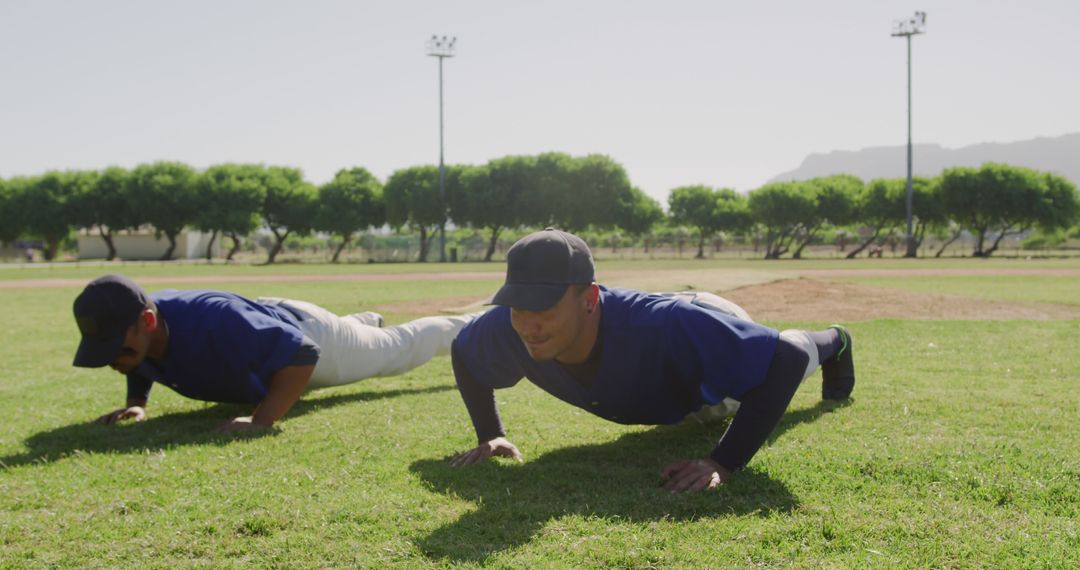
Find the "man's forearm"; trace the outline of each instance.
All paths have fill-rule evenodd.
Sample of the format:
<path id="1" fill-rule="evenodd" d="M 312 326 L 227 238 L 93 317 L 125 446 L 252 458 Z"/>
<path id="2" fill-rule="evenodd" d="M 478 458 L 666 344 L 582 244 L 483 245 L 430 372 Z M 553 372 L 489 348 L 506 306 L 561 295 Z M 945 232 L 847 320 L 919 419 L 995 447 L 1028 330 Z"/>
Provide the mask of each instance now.
<path id="1" fill-rule="evenodd" d="M 720 441 L 710 455 L 711 459 L 726 469 L 733 471 L 744 466 L 765 443 L 778 424 L 799 386 L 806 366 L 806 357 L 781 342 L 778 347 L 763 384 L 751 390 L 744 395 L 739 408 Z"/>
<path id="2" fill-rule="evenodd" d="M 307 386 L 315 367 L 313 364 L 306 366 L 288 366 L 277 371 L 272 377 L 270 387 L 266 396 L 258 406 L 253 414 L 252 423 L 269 427 L 275 422 L 286 414 L 299 398 Z"/>
<path id="3" fill-rule="evenodd" d="M 505 436 L 505 431 L 501 422 L 495 401 L 494 390 L 476 381 L 461 362 L 461 359 L 452 354 L 452 361 L 455 377 L 459 391 L 465 404 L 475 429 L 479 444 L 495 438 Z"/>

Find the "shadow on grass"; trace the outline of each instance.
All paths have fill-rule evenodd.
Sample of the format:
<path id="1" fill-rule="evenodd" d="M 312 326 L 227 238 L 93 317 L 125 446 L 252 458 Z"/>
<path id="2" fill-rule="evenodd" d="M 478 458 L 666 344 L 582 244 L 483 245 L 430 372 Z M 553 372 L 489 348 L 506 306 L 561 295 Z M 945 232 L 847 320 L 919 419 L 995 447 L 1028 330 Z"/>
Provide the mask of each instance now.
<path id="1" fill-rule="evenodd" d="M 37 433 L 24 440 L 29 451 L 22 454 L 0 457 L 0 469 L 35 463 L 43 463 L 67 456 L 77 451 L 85 453 L 137 453 L 145 450 L 196 444 L 224 445 L 236 440 L 258 438 L 275 435 L 279 430 L 275 429 L 258 432 L 242 432 L 235 434 L 221 434 L 214 431 L 218 424 L 233 417 L 251 414 L 252 405 L 209 404 L 203 409 L 151 417 L 143 422 L 109 426 L 92 423 L 77 423 Z M 285 418 L 294 418 L 316 411 L 348 403 L 372 401 L 402 396 L 419 395 L 456 389 L 453 385 L 418 388 L 366 391 L 317 397 L 322 391 L 316 392 L 297 402 Z"/>
<path id="2" fill-rule="evenodd" d="M 784 484 L 751 466 L 716 491 L 675 495 L 661 488 L 660 470 L 666 462 L 702 455 L 702 443 L 715 440 L 720 432 L 698 426 L 661 427 L 625 435 L 612 442 L 560 449 L 518 464 L 503 459 L 465 468 L 453 468 L 444 460 L 422 460 L 409 467 L 433 491 L 460 497 L 476 504 L 476 509 L 416 541 L 419 548 L 430 558 L 482 563 L 493 554 L 528 543 L 546 523 L 570 515 L 628 521 L 689 520 L 729 515 L 766 515 L 791 511 L 799 504 Z"/>
<path id="3" fill-rule="evenodd" d="M 847 407 L 853 403 L 855 399 L 849 399 L 844 401 L 824 400 L 820 400 L 812 407 L 799 410 L 786 412 L 777 426 L 767 440 L 767 444 L 770 445 L 785 432 L 801 424 L 814 422 L 822 416 L 837 410 Z"/>

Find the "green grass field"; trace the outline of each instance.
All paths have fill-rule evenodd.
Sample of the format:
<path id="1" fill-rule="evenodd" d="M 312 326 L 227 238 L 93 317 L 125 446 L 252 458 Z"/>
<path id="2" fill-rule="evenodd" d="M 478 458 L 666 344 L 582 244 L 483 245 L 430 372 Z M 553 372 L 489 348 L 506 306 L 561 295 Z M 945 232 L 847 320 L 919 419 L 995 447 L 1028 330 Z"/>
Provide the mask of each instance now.
<path id="1" fill-rule="evenodd" d="M 106 427 L 85 422 L 123 403 L 125 382 L 116 372 L 69 367 L 77 336 L 69 308 L 80 287 L 0 289 L 8 322 L 0 333 L 0 415 L 0 568 L 167 567 L 391 568 L 473 566 L 513 568 L 582 567 L 1074 568 L 1080 566 L 1080 447 L 1075 432 L 1080 410 L 1080 321 L 872 321 L 853 323 L 859 379 L 853 402 L 843 406 L 820 403 L 818 376 L 807 379 L 769 445 L 732 482 L 715 492 L 673 496 L 659 488 L 659 468 L 668 461 L 707 454 L 724 426 L 628 427 L 611 424 L 561 403 L 525 382 L 497 394 L 510 437 L 526 455 L 525 463 L 502 461 L 467 469 L 451 469 L 442 458 L 475 442 L 445 356 L 407 374 L 309 394 L 272 433 L 257 437 L 225 437 L 211 431 L 216 423 L 248 409 L 189 401 L 158 386 L 144 424 Z M 498 263 L 453 268 L 494 272 L 491 279 L 360 282 L 255 283 L 213 284 L 243 294 L 302 298 L 342 313 L 382 304 L 485 296 L 501 281 Z M 987 277 L 925 277 L 862 283 L 1011 300 L 1077 303 L 1080 278 L 1014 279 Z M 442 271 L 433 264 L 379 266 L 153 267 L 126 272 L 140 277 Z M 611 262 L 599 270 L 654 274 L 702 267 L 689 262 Z M 941 267 L 1029 267 L 1018 260 L 943 260 Z M 101 268 L 55 268 L 28 278 L 90 278 Z M 0 270 L 0 279 L 21 279 L 37 270 Z M 774 327 L 820 327 L 822 322 L 769 322 Z M 881 268 L 874 261 L 839 266 Z M 392 323 L 406 319 L 405 313 L 388 313 Z"/>

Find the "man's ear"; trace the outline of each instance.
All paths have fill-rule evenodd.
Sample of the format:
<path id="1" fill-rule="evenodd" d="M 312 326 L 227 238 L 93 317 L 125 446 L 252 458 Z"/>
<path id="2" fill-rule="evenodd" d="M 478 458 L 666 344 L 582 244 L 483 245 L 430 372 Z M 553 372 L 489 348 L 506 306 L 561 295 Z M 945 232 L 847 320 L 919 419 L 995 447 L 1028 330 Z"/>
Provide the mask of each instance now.
<path id="1" fill-rule="evenodd" d="M 586 295 L 586 305 L 590 314 L 594 311 L 599 301 L 599 296 L 600 292 L 598 284 L 594 282 L 590 285 Z"/>
<path id="2" fill-rule="evenodd" d="M 156 312 L 149 308 L 145 308 L 140 314 L 139 318 L 144 324 L 148 332 L 153 333 L 158 329 L 159 321 Z"/>

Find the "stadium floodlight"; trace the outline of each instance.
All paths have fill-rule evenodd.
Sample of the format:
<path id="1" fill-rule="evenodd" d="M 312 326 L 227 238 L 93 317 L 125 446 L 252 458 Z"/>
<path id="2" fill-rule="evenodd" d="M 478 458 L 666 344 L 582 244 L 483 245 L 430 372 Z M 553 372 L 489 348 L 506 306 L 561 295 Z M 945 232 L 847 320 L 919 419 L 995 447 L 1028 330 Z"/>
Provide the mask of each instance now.
<path id="1" fill-rule="evenodd" d="M 432 35 L 426 45 L 427 55 L 438 59 L 439 96 L 439 178 L 440 198 L 444 214 L 447 210 L 445 187 L 443 108 L 443 60 L 454 56 L 456 52 L 456 37 Z M 439 229 L 440 255 L 440 262 L 446 262 L 445 235 L 445 218 Z"/>
<path id="2" fill-rule="evenodd" d="M 913 17 L 894 21 L 891 36 L 896 37 L 905 37 L 907 41 L 907 66 L 908 126 L 907 159 L 906 208 L 907 228 L 905 257 L 913 258 L 917 256 L 916 246 L 913 234 L 913 196 L 912 171 L 913 167 L 912 134 L 911 71 L 911 40 L 912 36 L 925 33 L 924 29 L 926 24 L 926 12 L 916 12 Z"/>

